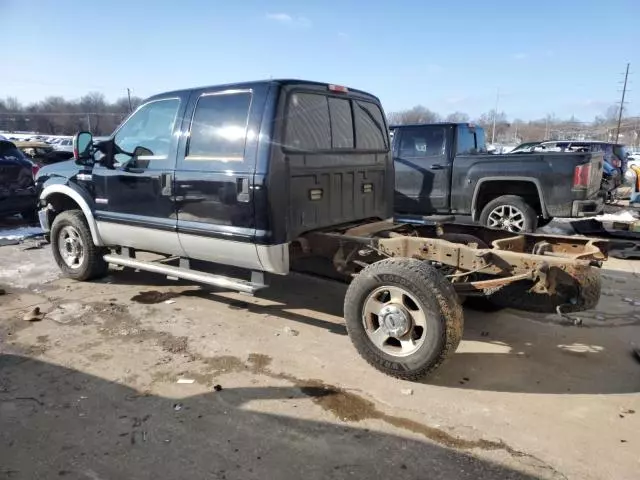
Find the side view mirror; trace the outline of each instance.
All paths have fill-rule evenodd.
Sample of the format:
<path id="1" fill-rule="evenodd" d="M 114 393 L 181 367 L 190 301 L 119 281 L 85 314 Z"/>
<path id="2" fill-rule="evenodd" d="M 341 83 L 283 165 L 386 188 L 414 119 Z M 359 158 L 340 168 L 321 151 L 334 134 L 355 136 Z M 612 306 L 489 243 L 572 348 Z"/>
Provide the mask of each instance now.
<path id="1" fill-rule="evenodd" d="M 73 136 L 73 151 L 74 159 L 78 162 L 85 160 L 91 159 L 91 148 L 93 144 L 93 138 L 91 133 L 86 131 L 82 131 Z"/>
<path id="2" fill-rule="evenodd" d="M 153 152 L 147 148 L 142 146 L 138 146 L 134 149 L 133 153 L 133 157 L 135 158 L 147 156 L 152 156 Z"/>

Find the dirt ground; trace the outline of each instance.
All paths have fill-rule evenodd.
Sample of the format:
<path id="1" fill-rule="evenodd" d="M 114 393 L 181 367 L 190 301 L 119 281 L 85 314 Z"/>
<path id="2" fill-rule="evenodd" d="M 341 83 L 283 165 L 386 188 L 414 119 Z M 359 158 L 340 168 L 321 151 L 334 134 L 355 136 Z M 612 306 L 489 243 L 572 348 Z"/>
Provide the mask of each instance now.
<path id="1" fill-rule="evenodd" d="M 254 297 L 214 290 L 145 273 L 117 270 L 101 282 L 79 283 L 60 278 L 47 245 L 27 244 L 0 247 L 0 283 L 7 292 L 0 296 L 0 479 L 64 478 L 68 479 L 165 478 L 272 479 L 409 478 L 450 479 L 540 478 L 565 479 L 637 479 L 640 468 L 640 365 L 631 355 L 632 346 L 640 344 L 640 262 L 609 261 L 606 266 L 603 296 L 597 310 L 578 314 L 583 326 L 568 326 L 556 317 L 505 310 L 498 313 L 465 312 L 465 337 L 454 357 L 433 376 L 421 383 L 402 382 L 382 375 L 361 360 L 348 340 L 341 316 L 344 285 L 298 275 L 271 279 L 271 287 Z M 36 306 L 45 314 L 41 321 L 27 322 L 22 317 Z"/>

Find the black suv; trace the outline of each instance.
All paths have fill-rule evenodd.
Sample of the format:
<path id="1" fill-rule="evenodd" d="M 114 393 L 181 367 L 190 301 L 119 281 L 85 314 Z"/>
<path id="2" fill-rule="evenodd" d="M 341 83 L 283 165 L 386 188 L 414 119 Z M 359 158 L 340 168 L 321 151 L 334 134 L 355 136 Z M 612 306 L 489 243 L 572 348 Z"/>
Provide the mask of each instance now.
<path id="1" fill-rule="evenodd" d="M 34 175 L 37 171 L 37 166 L 27 159 L 14 143 L 7 140 L 0 140 L 0 217 L 21 214 L 25 220 L 31 221 L 36 219 L 37 196 L 34 181 Z"/>

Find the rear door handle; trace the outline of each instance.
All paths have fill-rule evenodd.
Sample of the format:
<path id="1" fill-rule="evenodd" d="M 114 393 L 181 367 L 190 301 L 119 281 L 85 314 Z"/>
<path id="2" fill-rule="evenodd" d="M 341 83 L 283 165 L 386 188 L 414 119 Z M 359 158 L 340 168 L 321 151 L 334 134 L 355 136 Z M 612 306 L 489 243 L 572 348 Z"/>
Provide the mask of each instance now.
<path id="1" fill-rule="evenodd" d="M 439 170 L 444 169 L 444 166 L 440 164 L 434 164 L 430 166 L 430 169 L 435 170 Z"/>
<path id="2" fill-rule="evenodd" d="M 173 175 L 170 173 L 163 173 L 160 178 L 161 184 L 161 196 L 171 196 L 173 193 Z"/>
<path id="3" fill-rule="evenodd" d="M 247 203 L 250 201 L 249 186 L 249 178 L 237 178 L 237 202 Z"/>

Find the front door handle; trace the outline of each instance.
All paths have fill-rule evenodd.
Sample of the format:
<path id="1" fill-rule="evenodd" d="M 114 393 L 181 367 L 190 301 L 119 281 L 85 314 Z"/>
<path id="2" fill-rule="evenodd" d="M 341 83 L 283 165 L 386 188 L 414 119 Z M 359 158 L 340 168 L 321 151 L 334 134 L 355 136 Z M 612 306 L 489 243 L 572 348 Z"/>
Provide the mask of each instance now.
<path id="1" fill-rule="evenodd" d="M 435 170 L 439 170 L 444 169 L 444 166 L 440 164 L 434 164 L 430 166 L 430 169 Z"/>

